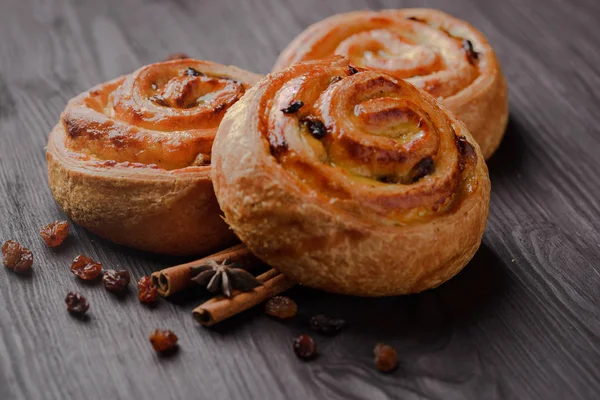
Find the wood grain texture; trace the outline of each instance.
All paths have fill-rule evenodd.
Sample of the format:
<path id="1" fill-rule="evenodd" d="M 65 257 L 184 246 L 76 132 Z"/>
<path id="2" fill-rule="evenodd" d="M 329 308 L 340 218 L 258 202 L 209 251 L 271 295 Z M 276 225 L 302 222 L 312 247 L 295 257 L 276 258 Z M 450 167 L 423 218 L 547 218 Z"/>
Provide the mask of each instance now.
<path id="1" fill-rule="evenodd" d="M 597 399 L 600 395 L 600 159 L 599 97 L 600 77 L 599 25 L 600 3 L 594 0 L 509 0 L 498 2 L 470 0 L 390 1 L 250 1 L 118 0 L 86 2 L 62 0 L 3 0 L 0 15 L 0 241 L 15 238 L 34 251 L 35 272 L 28 278 L 0 270 L 0 399 L 168 399 L 191 398 L 238 399 L 319 398 L 336 399 Z M 510 87 L 511 117 L 506 138 L 489 164 L 493 187 L 491 213 L 482 248 L 464 271 L 439 289 L 412 296 L 383 299 L 364 299 L 331 295 L 301 288 L 289 293 L 300 305 L 299 317 L 288 323 L 271 320 L 257 308 L 211 330 L 197 327 L 189 313 L 203 298 L 190 292 L 151 309 L 138 304 L 134 291 L 120 301 L 98 286 L 77 282 L 67 269 L 73 257 L 82 252 L 110 267 L 124 267 L 137 277 L 184 260 L 139 253 L 106 242 L 75 226 L 63 248 L 48 250 L 37 233 L 40 226 L 63 216 L 47 188 L 44 149 L 48 133 L 69 99 L 93 85 L 178 52 L 263 73 L 268 72 L 281 49 L 308 25 L 331 14 L 357 9 L 424 5 L 441 9 L 473 23 L 486 34 L 498 54 Z M 320 311 L 347 318 L 348 329 L 332 339 L 315 335 L 321 356 L 312 363 L 300 363 L 291 352 L 291 339 L 307 330 L 306 320 Z M 180 338 L 181 350 L 172 358 L 159 358 L 151 349 L 146 336 L 155 328 L 171 328 Z M 381 340 L 397 347 L 401 367 L 391 375 L 381 375 L 373 368 L 372 347 Z M 89 322 L 76 321 L 65 312 L 64 298 L 68 290 L 80 290 L 91 302 Z"/>

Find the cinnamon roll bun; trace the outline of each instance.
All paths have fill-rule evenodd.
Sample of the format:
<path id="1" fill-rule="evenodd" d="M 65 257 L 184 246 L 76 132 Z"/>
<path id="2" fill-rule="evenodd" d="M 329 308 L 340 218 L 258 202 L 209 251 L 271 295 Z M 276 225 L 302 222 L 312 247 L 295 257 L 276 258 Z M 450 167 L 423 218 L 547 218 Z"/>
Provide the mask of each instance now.
<path id="1" fill-rule="evenodd" d="M 459 272 L 472 257 L 480 244 L 488 215 L 490 188 L 487 168 L 481 150 L 463 123 L 434 98 L 400 78 L 378 71 L 362 70 L 345 58 L 340 57 L 297 64 L 263 79 L 230 109 L 220 125 L 213 149 L 212 176 L 216 195 L 227 222 L 255 255 L 301 284 L 333 292 L 369 296 L 395 295 L 418 292 L 441 284 Z"/>
<path id="2" fill-rule="evenodd" d="M 223 247 L 234 240 L 234 235 L 222 220 L 210 179 L 211 147 L 218 126 L 225 113 L 261 76 L 236 68 L 188 58 L 145 66 L 129 75 L 99 85 L 77 96 L 69 102 L 49 137 L 47 152 L 49 184 L 56 201 L 74 221 L 102 237 L 124 245 L 153 252 L 177 255 L 203 253 Z"/>

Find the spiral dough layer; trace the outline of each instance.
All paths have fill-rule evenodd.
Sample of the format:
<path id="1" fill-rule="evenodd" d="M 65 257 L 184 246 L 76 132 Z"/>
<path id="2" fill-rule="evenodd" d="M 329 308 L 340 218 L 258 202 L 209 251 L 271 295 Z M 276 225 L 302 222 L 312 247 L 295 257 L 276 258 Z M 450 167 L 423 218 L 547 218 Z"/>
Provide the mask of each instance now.
<path id="1" fill-rule="evenodd" d="M 50 135 L 47 153 L 50 186 L 57 201 L 75 222 L 112 241 L 149 251 L 171 254 L 196 254 L 216 249 L 234 240 L 234 236 L 221 219 L 210 179 L 211 147 L 219 124 L 225 113 L 261 76 L 230 66 L 225 66 L 205 61 L 182 59 L 145 66 L 131 74 L 97 86 L 71 100 Z"/>
<path id="2" fill-rule="evenodd" d="M 213 149 L 213 180 L 217 197 L 228 223 L 253 253 L 302 284 L 334 292 L 373 296 L 418 292 L 439 285 L 454 275 L 469 261 L 480 244 L 488 213 L 490 186 L 487 169 L 479 148 L 463 124 L 434 99 L 401 79 L 378 72 L 358 69 L 342 57 L 297 64 L 262 80 L 231 108 L 220 126 Z"/>
<path id="3" fill-rule="evenodd" d="M 497 59 L 493 50 L 483 35 L 471 25 L 442 12 L 428 9 L 400 9 L 402 10 L 362 11 L 336 15 L 314 24 L 302 33 L 283 51 L 273 69 L 279 71 L 297 62 L 325 58 L 335 54 L 348 57 L 353 66 L 376 70 L 407 80 L 418 88 L 443 101 L 450 110 L 463 121 L 482 149 L 485 158 L 489 158 L 497 148 L 505 131 L 508 115 L 508 105 L 506 84 Z"/>

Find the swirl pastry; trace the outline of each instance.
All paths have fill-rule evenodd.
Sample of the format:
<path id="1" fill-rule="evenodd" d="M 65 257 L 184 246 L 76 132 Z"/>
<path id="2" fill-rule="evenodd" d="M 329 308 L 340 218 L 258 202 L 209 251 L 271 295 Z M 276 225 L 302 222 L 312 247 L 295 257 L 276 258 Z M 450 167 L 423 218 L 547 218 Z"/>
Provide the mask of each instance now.
<path id="1" fill-rule="evenodd" d="M 300 63 L 263 79 L 230 109 L 220 125 L 213 149 L 213 181 L 218 201 L 230 226 L 255 255 L 300 283 L 333 292 L 371 296 L 413 293 L 437 286 L 453 276 L 470 260 L 479 246 L 488 215 L 490 188 L 487 168 L 479 147 L 463 124 L 433 98 L 401 79 L 379 72 L 357 69 L 345 57 Z"/>
<path id="2" fill-rule="evenodd" d="M 140 249 L 164 254 L 192 254 L 212 251 L 234 240 L 234 235 L 222 220 L 210 179 L 210 162 L 212 142 L 225 111 L 239 99 L 261 77 L 235 67 L 189 59 L 158 63 L 143 67 L 131 74 L 97 86 L 69 101 L 58 123 L 50 134 L 47 150 L 47 158 L 50 187 L 57 202 L 74 221 L 100 236 L 121 244 Z"/>
<path id="3" fill-rule="evenodd" d="M 354 66 L 377 70 L 407 80 L 415 86 L 444 101 L 446 106 L 463 121 L 478 143 L 486 159 L 494 153 L 504 134 L 508 116 L 508 99 L 506 85 L 499 63 L 493 50 L 482 33 L 466 22 L 439 11 L 427 9 L 400 9 L 402 10 L 360 11 L 332 16 L 313 25 L 300 34 L 281 54 L 273 70 L 278 71 L 296 62 L 324 58 L 336 54 L 348 57 Z"/>

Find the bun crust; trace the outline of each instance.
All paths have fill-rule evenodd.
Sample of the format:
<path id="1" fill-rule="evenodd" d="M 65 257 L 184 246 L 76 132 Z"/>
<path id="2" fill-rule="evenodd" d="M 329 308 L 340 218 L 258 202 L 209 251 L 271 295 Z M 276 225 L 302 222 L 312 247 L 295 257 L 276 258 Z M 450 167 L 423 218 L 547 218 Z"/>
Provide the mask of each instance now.
<path id="1" fill-rule="evenodd" d="M 413 293 L 437 286 L 458 273 L 472 257 L 480 244 L 488 214 L 490 186 L 486 164 L 478 146 L 464 125 L 443 105 L 403 80 L 378 72 L 356 69 L 343 57 L 297 64 L 263 79 L 230 109 L 220 125 L 213 149 L 212 175 L 216 196 L 230 226 L 255 255 L 301 284 L 332 292 L 368 296 L 380 296 Z"/>

